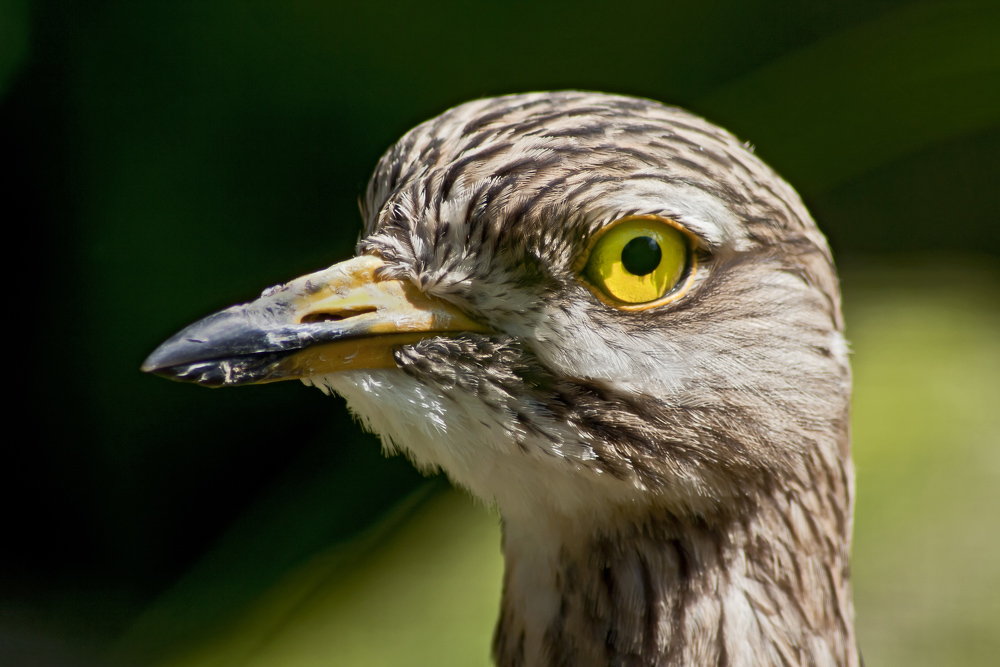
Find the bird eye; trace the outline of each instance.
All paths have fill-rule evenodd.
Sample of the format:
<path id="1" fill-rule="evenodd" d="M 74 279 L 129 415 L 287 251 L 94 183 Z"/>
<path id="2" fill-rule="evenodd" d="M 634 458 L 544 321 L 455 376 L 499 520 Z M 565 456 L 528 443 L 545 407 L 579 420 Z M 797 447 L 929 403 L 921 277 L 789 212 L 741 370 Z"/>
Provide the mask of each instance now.
<path id="1" fill-rule="evenodd" d="M 689 271 L 689 266 L 693 261 L 689 236 L 673 225 L 659 218 L 649 217 L 632 217 L 616 222 L 601 232 L 594 242 L 583 270 L 583 278 L 599 298 L 617 307 L 633 309 L 637 306 L 645 308 L 665 303 L 668 295 L 673 297 L 672 291 Z"/>

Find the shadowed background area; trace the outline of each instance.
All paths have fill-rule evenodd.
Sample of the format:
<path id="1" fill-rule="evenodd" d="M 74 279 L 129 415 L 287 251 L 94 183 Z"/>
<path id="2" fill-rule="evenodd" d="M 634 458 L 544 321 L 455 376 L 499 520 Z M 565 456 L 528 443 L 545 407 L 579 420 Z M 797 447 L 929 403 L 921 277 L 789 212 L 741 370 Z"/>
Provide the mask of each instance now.
<path id="1" fill-rule="evenodd" d="M 140 361 L 164 338 L 212 310 L 253 298 L 264 288 L 349 257 L 361 226 L 356 202 L 381 152 L 413 125 L 470 98 L 531 90 L 578 88 L 644 96 L 689 108 L 748 140 L 803 196 L 830 241 L 841 269 L 855 373 L 854 446 L 858 485 L 854 561 L 858 635 L 869 665 L 991 664 L 1000 650 L 1000 65 L 1000 5 L 994 2 L 789 1 L 469 3 L 193 2 L 158 3 L 0 0 L 0 210 L 6 229 L 10 377 L 19 379 L 8 405 L 0 478 L 5 510 L 0 569 L 0 664 L 343 665 L 486 664 L 502 569 L 497 518 L 438 480 L 423 479 L 401 458 L 383 459 L 376 440 L 357 429 L 341 402 L 294 382 L 214 392 L 139 374 Z"/>

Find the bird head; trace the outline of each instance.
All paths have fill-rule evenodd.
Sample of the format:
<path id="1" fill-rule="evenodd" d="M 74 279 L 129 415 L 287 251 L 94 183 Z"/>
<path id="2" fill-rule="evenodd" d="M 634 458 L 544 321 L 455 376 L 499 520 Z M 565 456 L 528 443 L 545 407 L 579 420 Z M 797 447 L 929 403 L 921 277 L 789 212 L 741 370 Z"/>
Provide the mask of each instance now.
<path id="1" fill-rule="evenodd" d="M 746 504 L 789 479 L 805 479 L 809 460 L 846 461 L 849 376 L 836 277 L 827 244 L 794 191 L 734 136 L 683 110 L 640 99 L 575 91 L 483 99 L 458 106 L 410 131 L 379 160 L 362 204 L 364 227 L 355 258 L 264 292 L 259 300 L 219 312 L 179 332 L 149 356 L 142 369 L 172 378 L 219 386 L 296 379 L 342 396 L 365 426 L 380 435 L 387 450 L 403 452 L 424 470 L 442 469 L 458 484 L 498 507 L 506 522 L 531 521 L 542 515 L 594 526 L 622 513 L 662 512 L 677 516 L 712 516 Z"/>

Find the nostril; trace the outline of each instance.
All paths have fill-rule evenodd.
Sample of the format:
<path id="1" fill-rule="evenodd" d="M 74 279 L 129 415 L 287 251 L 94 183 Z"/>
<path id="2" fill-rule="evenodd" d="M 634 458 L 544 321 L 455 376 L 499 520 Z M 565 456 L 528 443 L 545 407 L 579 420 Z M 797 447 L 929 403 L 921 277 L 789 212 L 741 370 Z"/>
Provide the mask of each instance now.
<path id="1" fill-rule="evenodd" d="M 373 307 L 364 307 L 340 310 L 329 312 L 319 312 L 306 314 L 301 318 L 300 323 L 307 324 L 305 323 L 335 322 L 340 321 L 364 314 L 376 312 L 377 308 Z"/>

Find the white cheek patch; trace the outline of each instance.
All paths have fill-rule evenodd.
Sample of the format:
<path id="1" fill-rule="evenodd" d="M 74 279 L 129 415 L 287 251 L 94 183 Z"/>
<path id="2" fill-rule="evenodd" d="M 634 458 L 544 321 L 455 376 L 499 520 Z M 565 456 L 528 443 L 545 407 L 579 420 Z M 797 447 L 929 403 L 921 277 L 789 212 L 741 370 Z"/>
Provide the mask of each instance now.
<path id="1" fill-rule="evenodd" d="M 644 490 L 636 483 L 614 479 L 586 464 L 596 456 L 583 437 L 566 424 L 551 418 L 536 421 L 530 433 L 521 430 L 504 416 L 509 413 L 489 407 L 478 398 L 460 390 L 446 394 L 397 370 L 345 371 L 303 380 L 305 384 L 342 395 L 364 427 L 380 436 L 388 453 L 404 452 L 422 472 L 446 471 L 451 479 L 485 502 L 498 504 L 506 517 L 532 517 L 542 506 L 569 513 L 584 507 L 598 508 L 639 494 Z"/>
<path id="2" fill-rule="evenodd" d="M 569 310 L 552 309 L 540 314 L 530 323 L 508 332 L 513 335 L 531 341 L 532 350 L 546 366 L 563 376 L 606 381 L 615 385 L 617 389 L 638 394 L 654 393 L 661 396 L 667 396 L 681 389 L 686 377 L 693 372 L 688 353 L 676 346 L 661 331 L 635 332 L 605 323 L 599 327 L 592 321 L 586 305 L 572 304 Z"/>
<path id="3" fill-rule="evenodd" d="M 492 421 L 481 402 L 477 433 L 470 432 L 467 416 L 451 407 L 445 397 L 397 370 L 374 370 L 369 371 L 350 371 L 303 379 L 304 384 L 315 386 L 327 393 L 334 392 L 344 397 L 353 413 L 358 417 L 366 429 L 380 436 L 388 453 L 408 452 L 418 467 L 425 471 L 456 468 L 463 469 L 469 467 L 470 448 L 466 444 L 471 440 L 483 441 L 488 446 L 499 447 L 499 440 L 493 432 Z"/>

